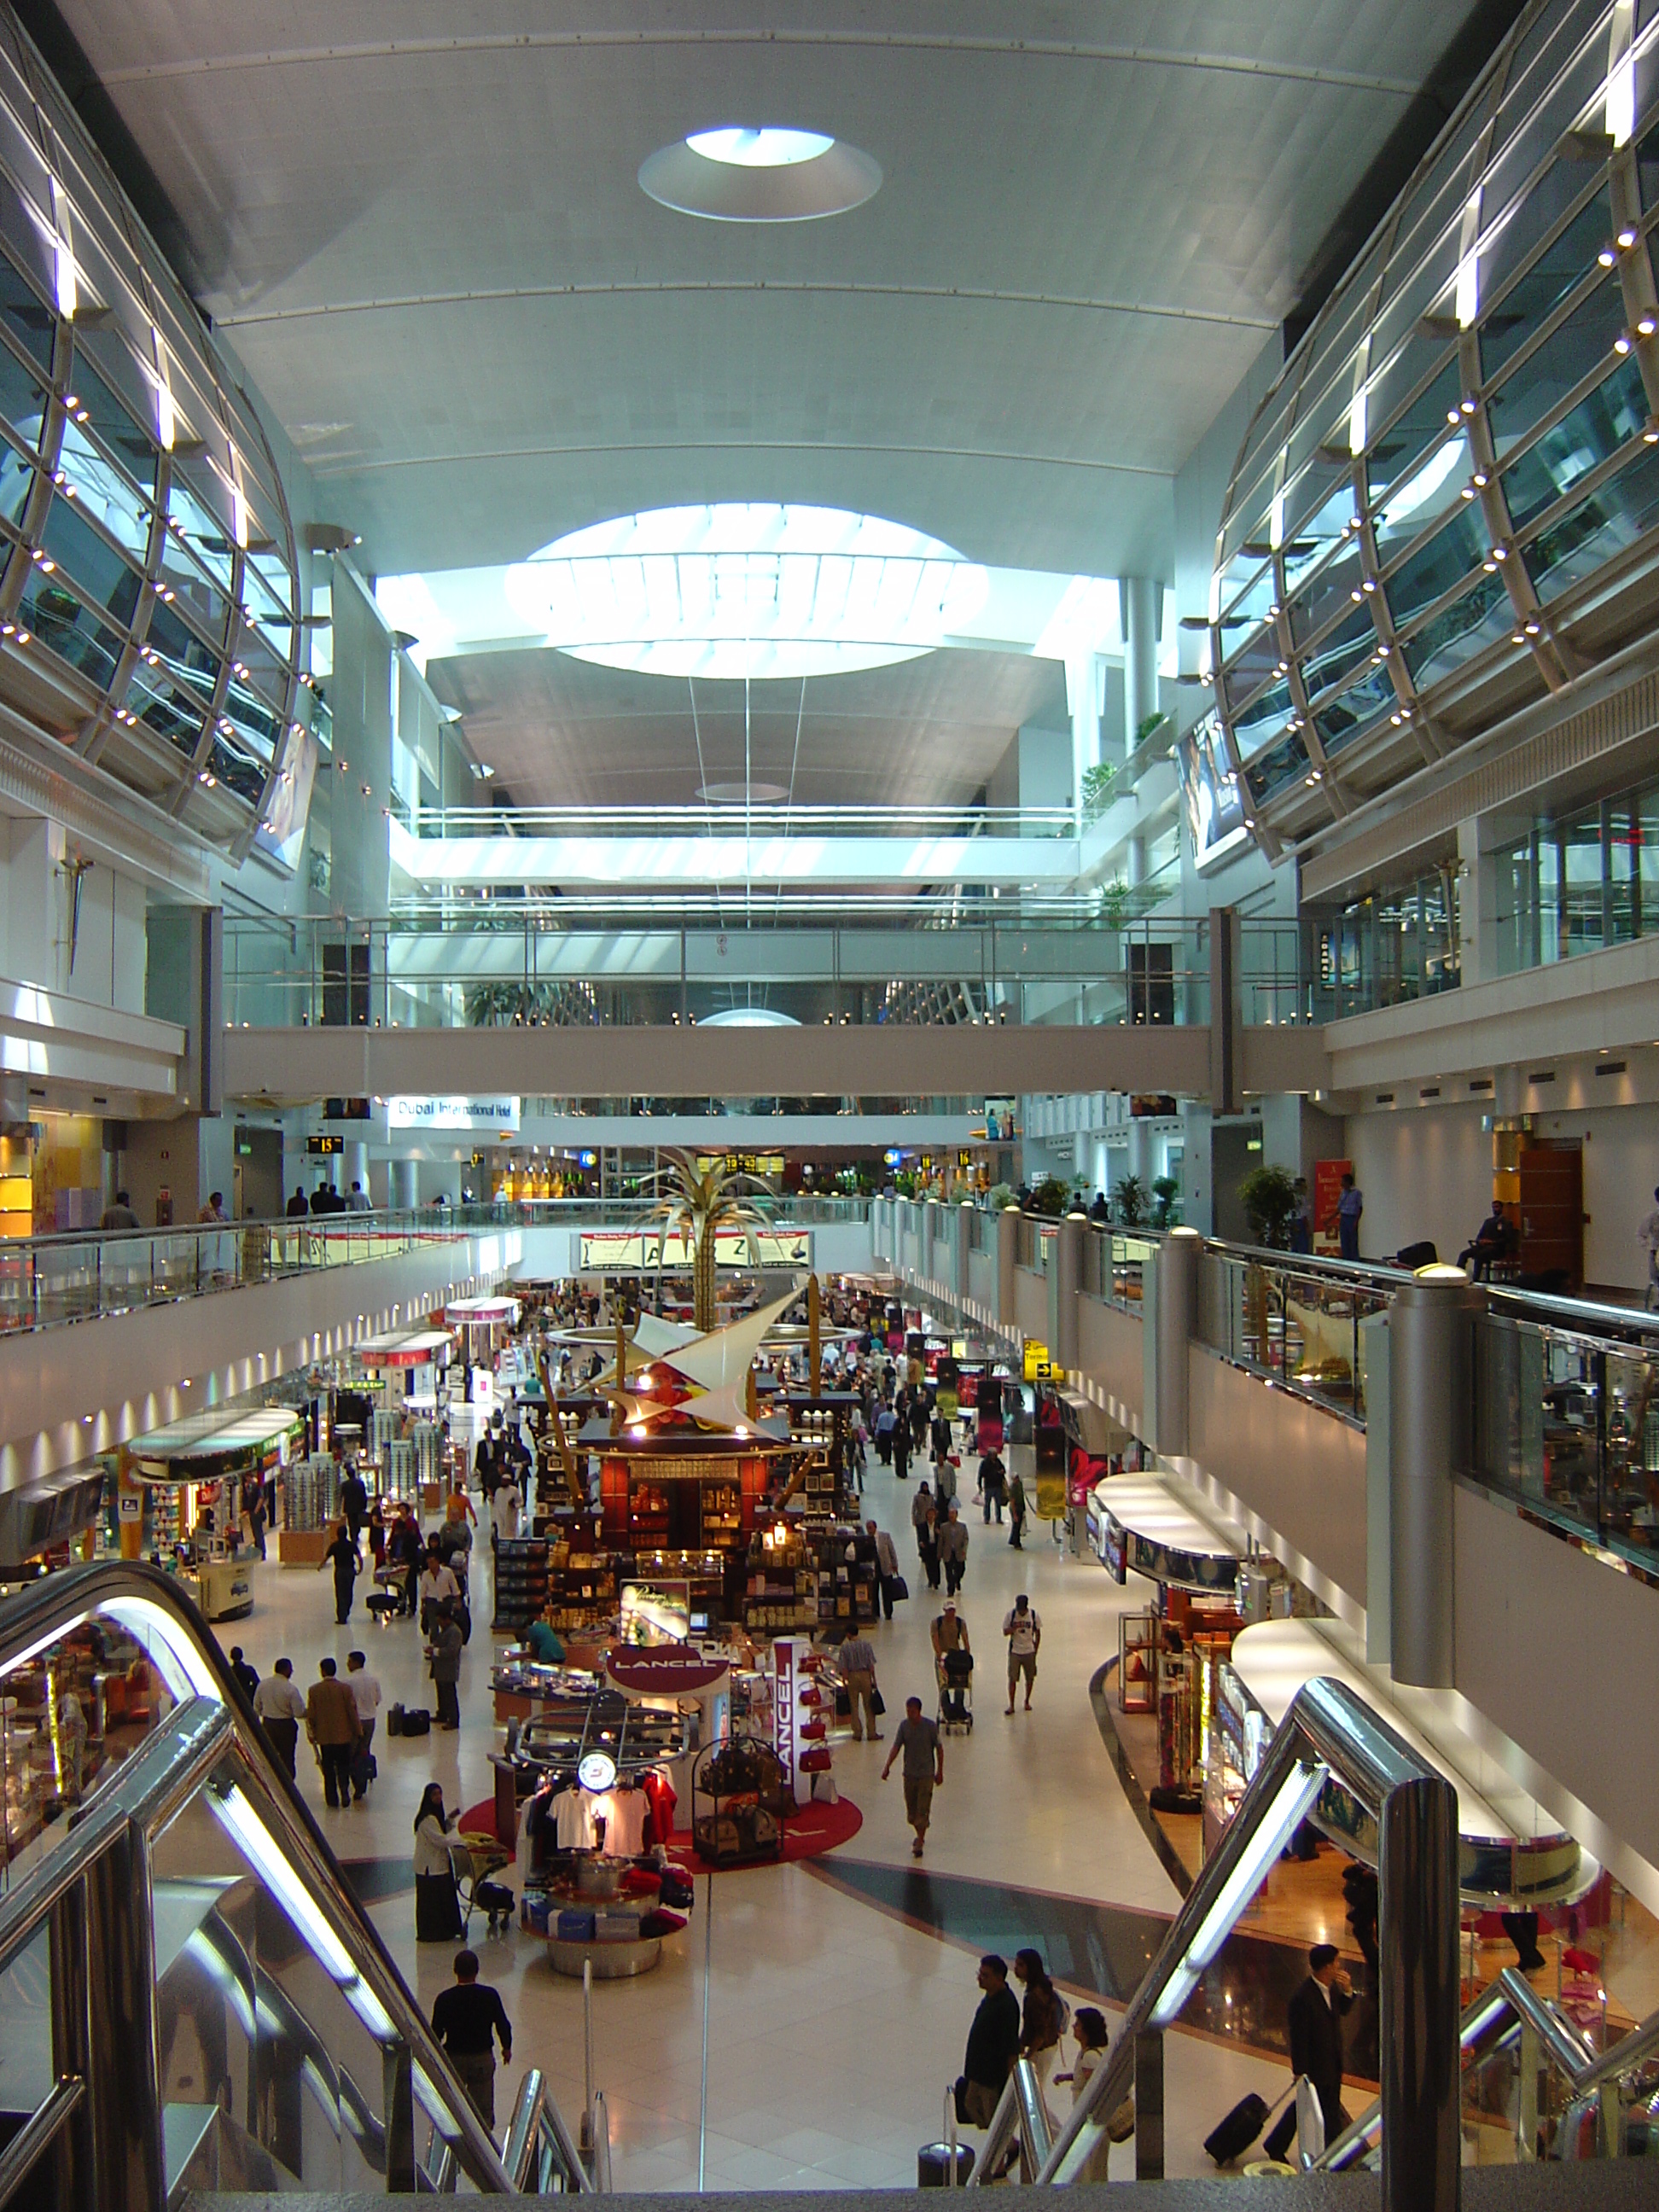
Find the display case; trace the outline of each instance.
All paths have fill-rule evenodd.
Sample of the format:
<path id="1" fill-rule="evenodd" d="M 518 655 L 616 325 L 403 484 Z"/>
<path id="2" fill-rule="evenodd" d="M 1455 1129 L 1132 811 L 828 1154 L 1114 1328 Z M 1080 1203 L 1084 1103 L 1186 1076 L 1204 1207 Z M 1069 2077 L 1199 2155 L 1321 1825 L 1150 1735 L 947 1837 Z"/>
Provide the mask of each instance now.
<path id="1" fill-rule="evenodd" d="M 778 1858 L 783 1850 L 783 1820 L 787 1807 L 785 1772 L 774 1748 L 752 1738 L 736 1738 L 702 1752 L 693 1769 L 692 1839 L 700 1856 L 709 1865 L 724 1865 Z"/>
<path id="2" fill-rule="evenodd" d="M 492 1626 L 495 1632 L 517 1634 L 526 1622 L 543 1616 L 547 1608 L 550 1593 L 550 1546 L 544 1538 L 498 1539 L 495 1553 L 495 1609 Z"/>

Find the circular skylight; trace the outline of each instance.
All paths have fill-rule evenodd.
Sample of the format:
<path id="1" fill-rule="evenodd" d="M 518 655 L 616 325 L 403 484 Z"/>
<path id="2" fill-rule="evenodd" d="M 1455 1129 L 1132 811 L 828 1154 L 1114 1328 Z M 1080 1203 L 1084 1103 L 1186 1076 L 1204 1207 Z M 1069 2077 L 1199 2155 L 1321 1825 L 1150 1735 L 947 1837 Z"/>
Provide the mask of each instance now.
<path id="1" fill-rule="evenodd" d="M 505 572 L 505 594 L 517 617 L 550 646 L 599 665 L 671 677 L 763 680 L 822 676 L 894 664 L 939 649 L 974 620 L 989 587 L 986 571 L 939 540 L 892 520 L 821 507 L 732 503 L 659 509 L 614 519 L 567 535 Z"/>
<path id="2" fill-rule="evenodd" d="M 835 143 L 832 137 L 811 131 L 787 128 L 731 126 L 689 134 L 684 143 L 705 160 L 749 168 L 774 168 L 792 167 L 812 160 L 829 151 Z"/>
<path id="3" fill-rule="evenodd" d="M 781 126 L 724 125 L 693 133 L 648 155 L 637 173 L 641 189 L 659 204 L 682 213 L 719 221 L 764 223 L 810 221 L 848 211 L 868 200 L 882 185 L 882 168 L 869 155 L 825 133 Z"/>

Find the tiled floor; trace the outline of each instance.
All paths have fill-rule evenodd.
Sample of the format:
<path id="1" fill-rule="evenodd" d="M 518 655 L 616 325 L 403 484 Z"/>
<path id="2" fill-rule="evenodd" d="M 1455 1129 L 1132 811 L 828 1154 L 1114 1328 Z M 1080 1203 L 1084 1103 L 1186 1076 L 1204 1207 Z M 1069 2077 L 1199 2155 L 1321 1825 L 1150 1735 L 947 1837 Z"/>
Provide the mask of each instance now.
<path id="1" fill-rule="evenodd" d="M 957 2073 L 975 2003 L 977 1942 L 920 1926 L 859 1891 L 849 1863 L 847 1881 L 820 1879 L 810 1864 L 715 1876 L 708 2005 L 709 2057 L 702 2174 L 709 2189 L 911 2185 L 918 2146 L 939 2134 L 945 2086 Z M 1179 1902 L 1112 1773 L 1089 1703 L 1089 1680 L 1116 1644 L 1116 1611 L 1145 1600 L 1134 1583 L 1122 1591 L 1091 1559 L 1063 1560 L 1037 1522 L 1023 1556 L 973 1517 L 963 1606 L 980 1659 L 975 1729 L 947 1743 L 945 1785 L 936 1797 L 926 1869 L 1001 1887 L 1170 1915 Z M 636 1983 L 601 1985 L 594 1999 L 596 2081 L 606 2094 L 618 2187 L 693 2189 L 699 2173 L 707 1886 L 701 1882 L 688 1930 L 666 1944 L 662 1968 Z M 475 1632 L 464 1662 L 460 1734 L 377 1741 L 380 1775 L 367 1804 L 334 1814 L 321 1809 L 320 1776 L 302 1764 L 301 1783 L 343 1861 L 408 1861 L 415 1805 L 428 1778 L 441 1780 L 451 1806 L 488 1795 L 492 1732 L 486 1568 L 474 1571 Z M 224 1630 L 263 1673 L 286 1650 L 304 1682 L 322 1654 L 364 1647 L 390 1700 L 430 1703 L 413 1626 L 335 1628 L 329 1577 L 272 1565 L 259 1571 L 255 1615 Z M 501 2123 L 523 2065 L 541 2065 L 573 2122 L 584 2100 L 580 1985 L 556 1977 L 532 1941 L 519 1932 L 489 1943 L 475 1921 L 477 1945 L 515 2024 L 514 2065 L 496 2084 Z M 1282 2067 L 1210 2038 L 1176 2033 L 1168 2047 L 1168 2167 L 1173 2176 L 1207 2172 L 1201 2138 L 1247 2088 L 1275 2098 L 1289 2080 Z M 914 1595 L 876 1635 L 890 1729 L 912 1688 L 933 1702 L 928 1623 L 936 1609 L 908 1543 L 909 1488 L 875 1468 L 867 1509 L 894 1531 Z M 848 1860 L 913 1875 L 898 1778 L 878 1782 L 884 1746 L 836 1743 L 836 1781 L 865 1814 Z M 1005 1717 L 1002 1615 L 1018 1590 L 1028 1589 L 1045 1626 L 1033 1713 Z M 404 1891 L 371 1907 L 396 1959 L 426 2004 L 449 1981 L 449 1948 L 415 1945 L 412 1894 Z"/>

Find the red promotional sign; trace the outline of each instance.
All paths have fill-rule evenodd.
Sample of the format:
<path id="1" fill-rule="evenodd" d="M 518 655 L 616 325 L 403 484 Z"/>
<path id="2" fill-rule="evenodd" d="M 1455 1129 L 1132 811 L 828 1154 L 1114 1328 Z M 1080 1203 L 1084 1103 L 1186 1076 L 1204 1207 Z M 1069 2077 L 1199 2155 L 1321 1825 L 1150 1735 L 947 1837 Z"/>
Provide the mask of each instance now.
<path id="1" fill-rule="evenodd" d="M 614 1651 L 607 1662 L 607 1674 L 613 1684 L 623 1691 L 647 1696 L 695 1695 L 717 1683 L 727 1672 L 726 1662 L 707 1657 L 690 1644 L 671 1643 Z"/>
<path id="2" fill-rule="evenodd" d="M 1315 1251 L 1335 1255 L 1340 1248 L 1338 1211 L 1343 1177 L 1352 1172 L 1352 1161 L 1347 1158 L 1322 1159 L 1315 1164 L 1313 1229 Z"/>

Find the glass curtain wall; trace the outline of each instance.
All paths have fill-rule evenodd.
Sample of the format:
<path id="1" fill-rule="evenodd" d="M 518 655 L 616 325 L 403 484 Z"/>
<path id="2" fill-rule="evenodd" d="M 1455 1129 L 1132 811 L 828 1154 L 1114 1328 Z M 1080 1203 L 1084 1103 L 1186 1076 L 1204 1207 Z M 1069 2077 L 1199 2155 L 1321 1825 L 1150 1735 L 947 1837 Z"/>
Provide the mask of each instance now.
<path id="1" fill-rule="evenodd" d="M 1659 574 L 1659 310 L 1651 244 L 1659 214 L 1659 51 L 1651 0 L 1580 0 L 1524 15 L 1289 362 L 1249 428 L 1224 505 L 1211 591 L 1209 654 L 1219 723 L 1251 829 L 1271 858 L 1432 763 L 1503 715 L 1556 691 L 1653 626 Z M 1562 895 L 1577 927 L 1579 875 L 1569 848 Z"/>
<path id="2" fill-rule="evenodd" d="M 27 719 L 209 840 L 246 851 L 301 754 L 311 690 L 301 675 L 296 544 L 274 454 L 243 392 L 222 370 L 198 313 L 158 255 L 11 16 L 0 24 L 0 694 Z"/>

